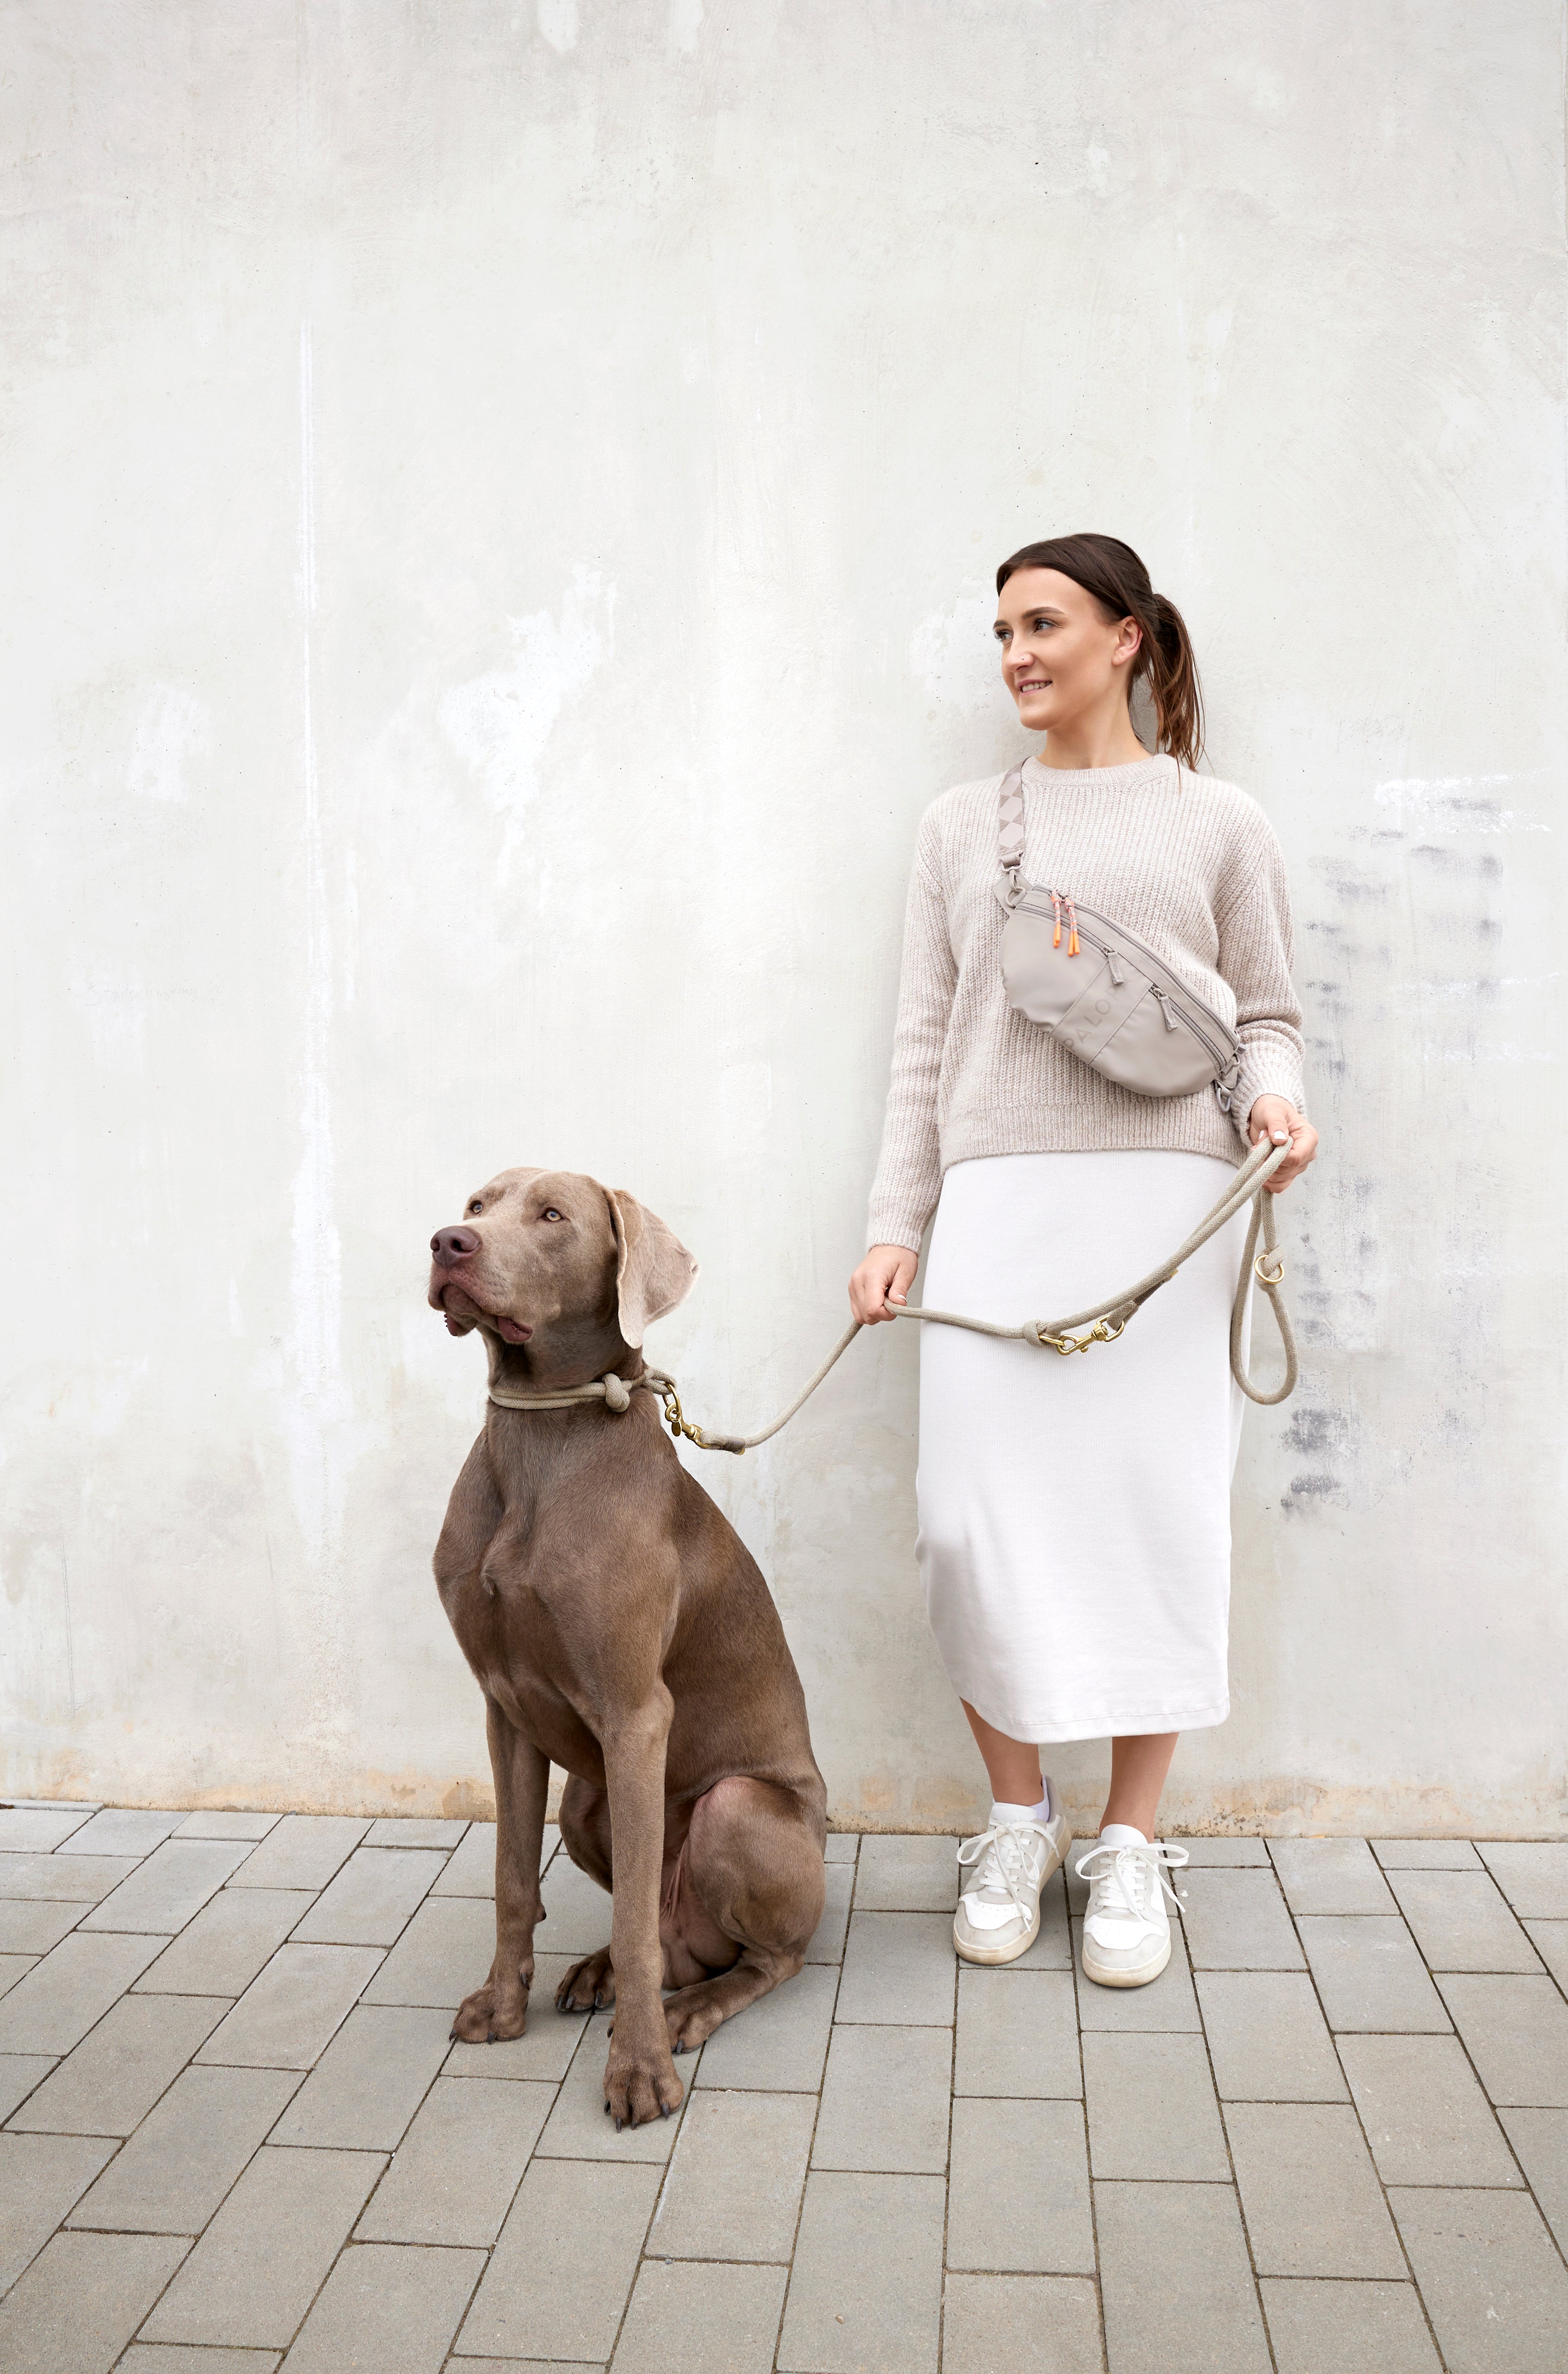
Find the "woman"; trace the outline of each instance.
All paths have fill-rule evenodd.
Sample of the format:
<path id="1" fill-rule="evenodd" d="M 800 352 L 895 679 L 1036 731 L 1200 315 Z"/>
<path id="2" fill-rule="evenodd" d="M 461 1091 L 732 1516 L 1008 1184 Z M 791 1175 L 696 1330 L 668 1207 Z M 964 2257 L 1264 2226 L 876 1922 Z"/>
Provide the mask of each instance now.
<path id="1" fill-rule="evenodd" d="M 996 639 L 1021 724 L 1045 739 L 1024 768 L 1024 879 L 1063 887 L 1142 939 L 1233 1025 L 1244 1052 L 1229 1119 L 1210 1089 L 1177 1099 L 1142 1096 L 1094 1073 L 1008 1005 L 1000 970 L 996 776 L 947 792 L 922 818 L 909 899 L 891 1082 L 867 1254 L 849 1284 L 855 1317 L 875 1324 L 908 1295 L 925 1224 L 937 1212 L 923 1297 L 931 1306 L 1008 1322 L 1089 1305 L 1156 1265 L 1215 1202 L 1249 1143 L 1290 1144 L 1269 1189 L 1280 1193 L 1314 1158 L 1317 1136 L 1302 1111 L 1300 1011 L 1291 985 L 1291 924 L 1279 850 L 1263 813 L 1243 791 L 1196 771 L 1201 746 L 1200 688 L 1185 626 L 1127 545 L 1082 534 L 1023 547 L 998 570 Z M 918 1554 L 935 1636 L 987 1769 L 995 1802 L 985 1832 L 959 1851 L 968 1874 L 953 1932 L 964 1959 L 1006 1963 L 1027 1950 L 1038 1930 L 1040 1889 L 1066 1854 L 1069 1831 L 1039 1762 L 1038 1743 L 1111 1735 L 1113 1777 L 1097 1842 L 1077 1865 L 1092 1882 L 1081 1947 L 1085 1976 L 1105 1985 L 1143 1985 L 1171 1955 L 1164 1867 L 1186 1857 L 1156 1840 L 1157 1807 L 1180 1731 L 1220 1723 L 1228 1713 L 1229 1495 L 1243 1404 L 1229 1372 L 1229 1324 L 1245 1213 L 1193 1258 L 1110 1348 L 1072 1359 L 949 1328 L 922 1329 Z M 1142 682 L 1159 726 L 1154 755 L 1134 735 L 1128 696 Z"/>

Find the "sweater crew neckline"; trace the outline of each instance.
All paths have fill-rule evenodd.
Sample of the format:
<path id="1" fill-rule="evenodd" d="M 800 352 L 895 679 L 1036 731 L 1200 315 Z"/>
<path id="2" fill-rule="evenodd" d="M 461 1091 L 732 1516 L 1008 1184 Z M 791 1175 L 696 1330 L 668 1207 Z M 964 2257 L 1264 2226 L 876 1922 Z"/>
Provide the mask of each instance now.
<path id="1" fill-rule="evenodd" d="M 1033 753 L 1025 763 L 1024 780 L 1053 789 L 1091 789 L 1111 792 L 1134 789 L 1156 779 L 1175 762 L 1166 754 L 1155 753 L 1137 761 L 1112 767 L 1079 770 L 1065 770 L 1049 767 Z"/>

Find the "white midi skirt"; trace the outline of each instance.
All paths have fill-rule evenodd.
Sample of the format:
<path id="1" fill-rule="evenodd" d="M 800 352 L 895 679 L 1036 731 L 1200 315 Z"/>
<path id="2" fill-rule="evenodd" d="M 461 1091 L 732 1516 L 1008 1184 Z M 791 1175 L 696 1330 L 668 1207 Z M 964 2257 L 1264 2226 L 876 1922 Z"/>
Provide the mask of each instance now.
<path id="1" fill-rule="evenodd" d="M 1229 1372 L 1229 1321 L 1248 1217 L 1244 1209 L 1138 1312 L 1119 1340 L 1072 1357 L 932 1324 L 922 1328 L 917 1552 L 932 1628 L 953 1686 L 987 1722 L 1016 1739 L 1035 1743 L 1211 1727 L 1227 1717 L 1231 1485 L 1244 1403 Z M 946 1171 L 921 1297 L 925 1305 L 1008 1323 L 1069 1314 L 1133 1283 L 1173 1251 L 1234 1177 L 1232 1166 L 1211 1156 L 1153 1150 L 1014 1155 L 961 1161 Z"/>

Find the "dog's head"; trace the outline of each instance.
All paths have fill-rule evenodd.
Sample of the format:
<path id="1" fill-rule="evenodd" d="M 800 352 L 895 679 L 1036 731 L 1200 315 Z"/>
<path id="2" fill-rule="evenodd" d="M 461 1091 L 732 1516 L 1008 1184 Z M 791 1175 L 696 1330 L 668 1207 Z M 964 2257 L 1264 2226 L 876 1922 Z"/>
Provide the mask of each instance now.
<path id="1" fill-rule="evenodd" d="M 681 1302 L 698 1274 L 698 1263 L 664 1223 L 624 1191 L 609 1190 L 584 1173 L 518 1168 L 501 1172 L 469 1198 L 461 1224 L 440 1228 L 432 1239 L 429 1299 L 455 1335 L 477 1326 L 511 1346 L 530 1346 L 544 1363 L 582 1351 L 597 1337 L 640 1348 L 646 1326 Z"/>

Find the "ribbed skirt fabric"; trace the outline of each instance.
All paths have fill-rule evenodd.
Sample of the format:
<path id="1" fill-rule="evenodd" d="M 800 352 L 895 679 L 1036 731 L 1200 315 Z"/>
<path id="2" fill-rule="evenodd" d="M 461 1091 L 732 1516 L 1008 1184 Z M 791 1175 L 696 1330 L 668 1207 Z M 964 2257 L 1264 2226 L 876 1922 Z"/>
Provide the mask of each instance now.
<path id="1" fill-rule="evenodd" d="M 989 1723 L 1018 1740 L 1042 1742 L 1207 1728 L 1226 1719 L 1231 1486 L 1244 1403 L 1229 1372 L 1229 1320 L 1247 1221 L 1244 1209 L 1144 1307 L 1117 1342 L 1069 1357 L 937 1325 L 922 1327 L 917 1552 L 933 1632 L 955 1688 Z M 926 1305 L 1008 1323 L 1069 1313 L 1129 1285 L 1173 1251 L 1234 1178 L 1230 1162 L 1178 1150 L 1008 1154 L 959 1162 L 947 1169 L 920 1297 Z"/>

